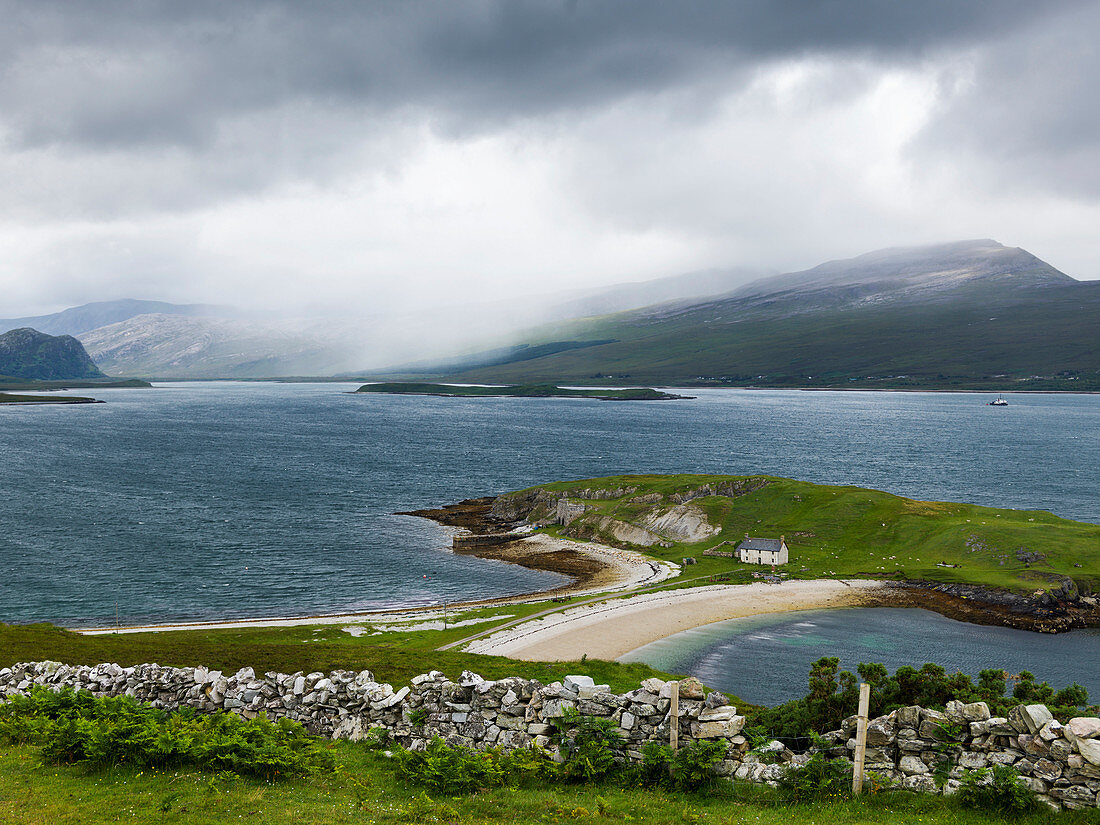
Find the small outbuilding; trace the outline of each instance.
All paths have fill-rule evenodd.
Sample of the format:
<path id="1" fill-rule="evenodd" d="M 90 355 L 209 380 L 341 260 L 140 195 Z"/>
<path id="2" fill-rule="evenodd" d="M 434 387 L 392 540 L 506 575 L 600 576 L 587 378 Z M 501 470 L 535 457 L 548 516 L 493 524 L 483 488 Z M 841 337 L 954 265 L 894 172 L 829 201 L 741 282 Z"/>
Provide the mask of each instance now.
<path id="1" fill-rule="evenodd" d="M 745 563 L 767 565 L 781 565 L 789 562 L 789 554 L 784 535 L 777 540 L 773 539 L 750 537 L 746 536 L 745 540 L 737 547 L 737 557 L 740 562 Z"/>

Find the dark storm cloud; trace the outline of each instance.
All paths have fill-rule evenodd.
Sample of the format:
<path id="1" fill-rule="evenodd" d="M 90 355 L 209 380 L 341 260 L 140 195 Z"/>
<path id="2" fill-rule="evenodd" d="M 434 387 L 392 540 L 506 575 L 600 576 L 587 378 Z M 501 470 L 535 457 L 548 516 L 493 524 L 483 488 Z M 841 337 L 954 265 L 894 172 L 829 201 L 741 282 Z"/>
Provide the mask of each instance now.
<path id="1" fill-rule="evenodd" d="M 1009 34 L 1041 17 L 1082 4 L 1068 0 L 1038 4 L 1032 0 L 907 2 L 756 0 L 737 2 L 504 2 L 374 3 L 352 2 L 136 2 L 4 3 L 0 37 L 0 106 L 9 144 L 21 148 L 68 143 L 102 150 L 168 146 L 195 149 L 217 143 L 227 122 L 307 101 L 321 109 L 355 107 L 369 120 L 386 118 L 396 106 L 429 110 L 447 128 L 476 130 L 494 122 L 602 104 L 622 96 L 651 92 L 773 59 L 809 53 L 855 53 L 891 62 Z"/>

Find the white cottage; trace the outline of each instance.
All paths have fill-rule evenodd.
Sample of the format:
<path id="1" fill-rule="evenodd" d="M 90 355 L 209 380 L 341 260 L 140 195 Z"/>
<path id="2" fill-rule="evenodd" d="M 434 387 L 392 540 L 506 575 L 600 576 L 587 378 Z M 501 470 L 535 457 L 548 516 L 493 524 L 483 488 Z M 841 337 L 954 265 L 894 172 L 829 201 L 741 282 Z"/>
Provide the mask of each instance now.
<path id="1" fill-rule="evenodd" d="M 737 548 L 737 557 L 741 563 L 768 565 L 779 565 L 786 564 L 789 560 L 788 548 L 785 542 L 785 536 L 780 536 L 779 540 L 762 538 L 747 537 Z"/>

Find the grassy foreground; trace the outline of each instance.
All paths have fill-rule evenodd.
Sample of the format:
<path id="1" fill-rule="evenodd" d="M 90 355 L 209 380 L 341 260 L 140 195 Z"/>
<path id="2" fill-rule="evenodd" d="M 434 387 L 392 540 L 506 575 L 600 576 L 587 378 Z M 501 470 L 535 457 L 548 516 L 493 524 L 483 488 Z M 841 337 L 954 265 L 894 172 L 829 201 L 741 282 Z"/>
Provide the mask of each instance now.
<path id="1" fill-rule="evenodd" d="M 781 805 L 763 789 L 727 786 L 710 795 L 684 795 L 651 790 L 624 790 L 611 785 L 487 790 L 467 796 L 451 797 L 432 795 L 395 777 L 383 758 L 351 742 L 331 744 L 338 770 L 330 777 L 271 784 L 227 775 L 180 771 L 137 771 L 125 768 L 90 773 L 81 767 L 44 765 L 36 749 L 25 747 L 0 748 L 0 823 L 94 825 L 108 822 L 213 824 L 231 821 L 339 825 L 343 823 L 463 823 L 609 823 L 716 825 L 747 823 L 754 825 L 919 825 L 926 823 L 977 825 L 1005 821 L 984 813 L 962 809 L 948 799 L 897 793 L 864 795 L 859 801 L 844 799 L 812 805 Z M 1043 813 L 1017 818 L 1014 823 L 1100 824 L 1100 810 L 1057 814 Z"/>
<path id="2" fill-rule="evenodd" d="M 621 546 L 597 525 L 602 516 L 636 524 L 649 514 L 672 506 L 670 496 L 710 484 L 745 482 L 753 491 L 737 496 L 712 495 L 692 500 L 722 532 L 701 542 L 637 548 L 657 557 L 675 561 L 694 555 L 700 563 L 691 575 L 730 573 L 744 577 L 762 568 L 728 559 L 702 557 L 702 551 L 728 540 L 735 545 L 746 535 L 776 538 L 783 534 L 790 549 L 790 562 L 784 569 L 797 578 L 852 577 L 918 579 L 981 585 L 1025 592 L 1047 589 L 1068 577 L 1096 591 L 1100 585 L 1100 525 L 1071 521 L 1047 512 L 989 508 L 971 504 L 918 501 L 879 491 L 851 486 L 829 486 L 768 476 L 750 477 L 703 475 L 631 475 L 540 485 L 544 489 L 558 492 L 627 491 L 622 495 L 604 500 L 582 499 L 592 511 L 569 528 Z M 660 494 L 660 501 L 638 499 Z"/>

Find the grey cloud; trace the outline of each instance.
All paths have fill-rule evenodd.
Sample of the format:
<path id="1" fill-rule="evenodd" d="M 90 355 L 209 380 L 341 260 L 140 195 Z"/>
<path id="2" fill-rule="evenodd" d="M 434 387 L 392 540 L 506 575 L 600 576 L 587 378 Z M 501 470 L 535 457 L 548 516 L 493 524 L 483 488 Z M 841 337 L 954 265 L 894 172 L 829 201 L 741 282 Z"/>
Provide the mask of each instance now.
<path id="1" fill-rule="evenodd" d="M 1039 191 L 1073 194 L 1091 199 L 1100 199 L 1100 98 L 1096 92 L 1100 74 L 1100 53 L 1096 45 L 1096 34 L 1100 29 L 1100 4 L 1095 3 L 1070 18 L 1055 15 L 1036 26 L 987 47 L 976 60 L 973 82 L 941 111 L 913 147 L 922 157 L 965 157 L 971 169 L 984 170 L 987 185 L 995 189 L 1014 189 L 1023 186 Z"/>
<path id="2" fill-rule="evenodd" d="M 730 2 L 639 0 L 618 3 L 473 1 L 464 3 L 252 2 L 217 3 L 59 2 L 6 3 L 0 97 L 14 143 L 23 147 L 55 143 L 124 148 L 147 144 L 200 148 L 216 141 L 220 120 L 306 98 L 368 109 L 381 119 L 394 106 L 422 106 L 466 129 L 481 122 L 599 104 L 623 95 L 654 91 L 716 71 L 792 54 L 857 51 L 891 60 L 952 44 L 982 41 L 1025 25 L 1055 8 L 1080 5 L 1070 0 L 1037 4 L 1029 0 L 993 2 L 804 2 L 765 0 Z"/>

